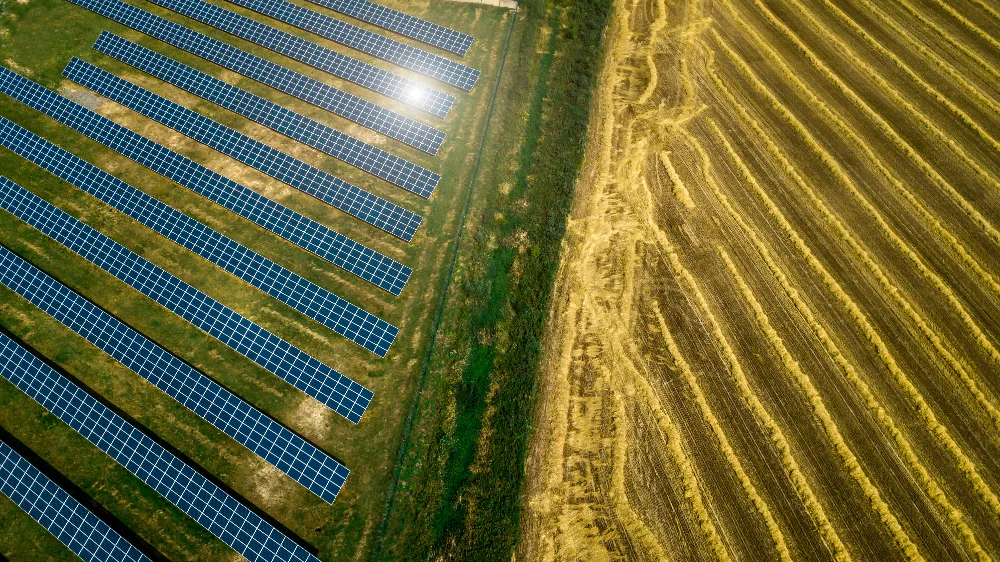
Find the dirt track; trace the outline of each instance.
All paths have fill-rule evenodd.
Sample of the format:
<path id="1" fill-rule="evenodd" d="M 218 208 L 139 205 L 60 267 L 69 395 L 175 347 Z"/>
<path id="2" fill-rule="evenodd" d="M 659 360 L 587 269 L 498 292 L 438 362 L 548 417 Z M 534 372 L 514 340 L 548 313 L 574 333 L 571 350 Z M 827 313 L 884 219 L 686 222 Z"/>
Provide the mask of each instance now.
<path id="1" fill-rule="evenodd" d="M 608 56 L 591 124 L 591 141 L 564 250 L 549 331 L 535 438 L 529 462 L 520 560 L 1000 560 L 1000 226 L 1000 11 L 984 0 L 682 0 L 619 0 L 608 39 Z"/>

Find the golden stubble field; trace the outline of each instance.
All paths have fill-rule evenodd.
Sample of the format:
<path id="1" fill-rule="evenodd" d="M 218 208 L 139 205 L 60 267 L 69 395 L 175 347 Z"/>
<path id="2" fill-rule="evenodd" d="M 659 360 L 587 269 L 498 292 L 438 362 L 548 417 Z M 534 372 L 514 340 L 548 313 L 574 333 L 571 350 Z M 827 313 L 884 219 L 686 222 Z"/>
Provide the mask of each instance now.
<path id="1" fill-rule="evenodd" d="M 548 337 L 525 500 L 524 533 L 518 560 L 1000 560 L 1000 39 L 1000 8 L 986 0 L 617 0 L 591 126 L 591 140 L 565 245 Z"/>

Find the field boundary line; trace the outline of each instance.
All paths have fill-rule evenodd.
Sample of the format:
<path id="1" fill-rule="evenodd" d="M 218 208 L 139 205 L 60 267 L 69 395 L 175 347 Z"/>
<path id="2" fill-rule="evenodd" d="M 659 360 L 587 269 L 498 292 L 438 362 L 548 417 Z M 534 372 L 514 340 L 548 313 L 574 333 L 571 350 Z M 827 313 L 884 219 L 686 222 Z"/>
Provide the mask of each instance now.
<path id="1" fill-rule="evenodd" d="M 430 333 L 428 344 L 414 396 L 408 413 L 405 427 L 382 520 L 380 524 L 370 562 L 379 562 L 381 555 L 381 551 L 398 487 L 402 466 L 422 392 L 429 370 L 430 363 L 456 265 L 459 248 L 462 240 L 466 221 L 473 197 L 474 188 L 478 178 L 481 160 L 490 129 L 496 100 L 502 83 L 504 68 L 518 14 L 518 6 L 515 5 L 512 15 L 498 72 L 490 103 L 480 144 L 477 153 L 472 176 L 470 181 L 449 259 L 449 266 L 440 295 L 439 301 Z"/>

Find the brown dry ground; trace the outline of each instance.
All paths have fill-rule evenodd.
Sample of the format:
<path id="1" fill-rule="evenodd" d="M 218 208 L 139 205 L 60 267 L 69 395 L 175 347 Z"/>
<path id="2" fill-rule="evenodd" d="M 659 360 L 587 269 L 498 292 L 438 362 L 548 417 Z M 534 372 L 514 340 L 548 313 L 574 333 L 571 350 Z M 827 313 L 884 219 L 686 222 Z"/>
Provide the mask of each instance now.
<path id="1" fill-rule="evenodd" d="M 591 126 L 591 140 L 565 245 L 551 318 L 525 496 L 520 560 L 1000 560 L 1000 249 L 1000 11 L 985 0 L 617 0 Z"/>

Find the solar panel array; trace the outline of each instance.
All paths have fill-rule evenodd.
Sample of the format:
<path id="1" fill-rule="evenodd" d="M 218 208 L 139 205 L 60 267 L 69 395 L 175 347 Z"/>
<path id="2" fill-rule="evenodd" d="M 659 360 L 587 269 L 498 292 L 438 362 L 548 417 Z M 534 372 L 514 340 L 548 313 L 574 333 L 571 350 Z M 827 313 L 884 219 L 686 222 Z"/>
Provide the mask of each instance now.
<path id="1" fill-rule="evenodd" d="M 345 331 L 357 330 L 356 324 L 360 319 L 379 320 L 348 302 L 147 195 L 27 131 L 11 132 L 14 126 L 0 117 L 0 143 L 153 229 L 270 295 L 334 330 Z M 364 410 L 365 401 L 356 399 L 355 395 L 365 395 L 367 390 L 346 378 L 332 377 L 310 381 L 306 379 L 296 382 L 296 386 L 356 423 Z M 328 368 L 310 362 L 311 368 L 324 371 Z M 317 385 L 321 382 L 340 381 L 333 385 Z"/>
<path id="2" fill-rule="evenodd" d="M 349 81 L 442 118 L 447 116 L 455 101 L 455 97 L 377 67 L 223 8 L 200 0 L 149 0 L 153 3 L 214 27 L 345 80 Z"/>
<path id="3" fill-rule="evenodd" d="M 354 186 L 339 178 L 182 106 L 74 57 L 64 70 L 62 75 L 116 102 L 128 107 L 220 152 L 242 162 L 326 203 L 402 239 L 422 222 L 422 217 L 382 198 Z"/>
<path id="4" fill-rule="evenodd" d="M 435 155 L 446 137 L 444 132 L 274 63 L 241 50 L 118 0 L 69 0 L 78 5 L 219 65 L 404 143 Z"/>
<path id="5" fill-rule="evenodd" d="M 316 558 L 226 492 L 63 376 L 6 336 L 0 333 L 0 374 L 158 493 L 232 548 L 250 562 L 320 562 Z M 140 556 L 103 558 L 110 561 L 147 560 Z M 32 486 L 31 493 L 41 493 L 37 486 Z"/>
<path id="6" fill-rule="evenodd" d="M 228 0 L 233 3 L 313 33 L 328 39 L 467 91 L 472 91 L 481 73 L 477 70 L 359 27 L 283 0 Z"/>
<path id="7" fill-rule="evenodd" d="M 94 45 L 94 49 L 138 69 L 292 138 L 407 190 L 419 194 L 432 194 L 440 179 L 440 175 L 281 106 L 111 33 L 104 31 Z"/>
<path id="8" fill-rule="evenodd" d="M 91 89 L 100 94 L 180 132 L 235 159 L 241 161 L 369 224 L 401 238 L 422 222 L 422 217 L 258 141 L 92 65 L 74 57 L 64 70 L 63 76 Z"/>
<path id="9" fill-rule="evenodd" d="M 341 463 L 0 244 L 0 282 L 328 503 L 334 502 L 350 472 Z M 0 332 L 0 374 L 251 562 L 318 562 L 317 558 L 240 502 L 4 334 Z M 214 299 L 1 175 L 0 207 L 35 228 L 354 423 L 358 423 L 373 398 L 372 392 Z M 398 328 L 0 116 L 0 144 L 273 297 L 383 358 L 398 334 Z M 399 296 L 413 270 L 0 66 L 0 91 L 384 290 Z M 424 219 L 415 213 L 75 57 L 64 70 L 63 76 L 409 243 Z M 94 49 L 429 200 L 441 176 L 365 142 L 106 31 L 94 45 Z M 69 0 L 75 4 L 425 152 L 436 155 L 445 140 L 445 132 L 118 0 Z M 153 3 L 436 116 L 447 118 L 456 97 L 203 0 L 148 0 Z M 0 490 L 85 561 L 149 561 L 146 556 L 0 440 Z M 227 0 L 232 3 L 469 92 L 481 76 L 476 69 L 285 0 Z M 364 0 L 309 0 L 327 8 L 460 55 L 471 47 L 472 37 Z"/>
<path id="10" fill-rule="evenodd" d="M 0 206 L 50 237 L 206 332 L 252 361 L 357 423 L 370 401 L 371 392 L 198 290 L 16 184 L 0 176 Z"/>
<path id="11" fill-rule="evenodd" d="M 167 394 L 329 503 L 334 501 L 349 472 L 346 467 L 154 343 L 0 245 L 0 282 L 63 324 Z"/>
<path id="12" fill-rule="evenodd" d="M 0 117 L 0 144 L 101 200 L 155 231 L 208 260 L 266 293 L 330 328 L 343 317 L 345 306 L 351 306 L 339 297 L 316 285 L 195 220 L 28 131 Z M 398 278 L 395 284 L 386 284 L 398 292 L 403 286 Z M 371 264 L 359 264 L 358 267 L 371 267 Z"/>
<path id="13" fill-rule="evenodd" d="M 150 562 L 148 558 L 95 515 L 5 443 L 0 440 L 0 491 L 58 539 L 85 562 Z M 12 341 L 0 332 L 0 361 L 5 375 L 12 369 L 8 367 L 16 358 L 8 354 L 7 343 Z"/>
<path id="14" fill-rule="evenodd" d="M 459 55 L 464 56 L 473 43 L 473 37 L 398 11 L 364 0 L 310 0 L 311 2 L 368 23 Z"/>
<path id="15" fill-rule="evenodd" d="M 350 266 L 352 262 L 374 264 L 375 268 L 353 269 L 354 273 L 381 286 L 381 279 L 409 278 L 410 270 L 392 260 L 316 222 L 127 129 L 110 120 L 0 66 L 0 91 L 69 126 L 131 159 L 296 244 L 334 263 Z"/>

